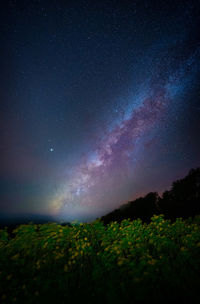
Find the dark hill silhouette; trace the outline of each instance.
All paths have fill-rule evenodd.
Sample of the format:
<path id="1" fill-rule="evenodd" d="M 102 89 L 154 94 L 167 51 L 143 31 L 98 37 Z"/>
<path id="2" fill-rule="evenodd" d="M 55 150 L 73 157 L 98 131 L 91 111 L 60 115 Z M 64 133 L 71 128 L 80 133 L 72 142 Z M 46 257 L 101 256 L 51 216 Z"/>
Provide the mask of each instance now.
<path id="1" fill-rule="evenodd" d="M 106 224 L 112 221 L 117 221 L 119 222 L 124 219 L 129 218 L 132 220 L 139 218 L 148 223 L 154 214 L 164 214 L 165 218 L 173 220 L 178 217 L 188 218 L 189 217 L 193 217 L 200 214 L 200 168 L 195 169 L 191 169 L 186 177 L 182 179 L 176 181 L 172 183 L 171 190 L 165 191 L 161 197 L 159 196 L 157 192 L 150 192 L 144 197 L 137 198 L 136 200 L 128 202 L 128 203 L 113 211 L 100 218 Z"/>

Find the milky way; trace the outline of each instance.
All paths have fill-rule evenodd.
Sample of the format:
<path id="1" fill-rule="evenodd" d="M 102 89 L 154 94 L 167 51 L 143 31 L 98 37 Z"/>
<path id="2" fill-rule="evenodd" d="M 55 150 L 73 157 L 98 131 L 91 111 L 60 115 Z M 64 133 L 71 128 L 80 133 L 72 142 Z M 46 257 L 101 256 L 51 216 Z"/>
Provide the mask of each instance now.
<path id="1" fill-rule="evenodd" d="M 177 69 L 166 71 L 165 79 L 158 77 L 160 70 L 153 72 L 157 74 L 147 81 L 149 89 L 138 105 L 137 96 L 131 101 L 132 109 L 130 113 L 130 103 L 128 116 L 125 110 L 120 122 L 116 123 L 112 130 L 104 130 L 104 136 L 97 141 L 95 149 L 88 156 L 84 161 L 75 167 L 71 175 L 58 192 L 55 199 L 52 204 L 53 212 L 57 213 L 59 218 L 70 219 L 77 216 L 82 217 L 86 214 L 101 213 L 101 210 L 111 210 L 115 207 L 123 203 L 125 195 L 123 189 L 127 189 L 127 182 L 133 177 L 135 164 L 139 160 L 140 156 L 138 152 L 138 142 L 145 146 L 145 133 L 151 137 L 151 133 L 154 132 L 153 137 L 156 137 L 155 128 L 159 133 L 159 122 L 163 120 L 170 120 L 168 116 L 168 108 L 172 106 L 176 103 L 180 93 L 183 94 L 195 77 L 199 68 L 197 65 L 199 59 L 200 49 L 198 48 L 190 57 L 179 63 Z M 130 199 L 132 193 L 129 193 Z"/>

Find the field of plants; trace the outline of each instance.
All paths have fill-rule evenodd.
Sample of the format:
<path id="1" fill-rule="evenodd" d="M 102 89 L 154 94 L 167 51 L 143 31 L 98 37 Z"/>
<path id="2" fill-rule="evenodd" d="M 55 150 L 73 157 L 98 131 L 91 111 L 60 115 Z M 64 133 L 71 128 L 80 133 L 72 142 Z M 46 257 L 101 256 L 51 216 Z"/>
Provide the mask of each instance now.
<path id="1" fill-rule="evenodd" d="M 200 216 L 184 220 L 180 218 L 172 223 L 161 215 L 152 217 L 150 224 L 143 223 L 140 219 L 134 221 L 124 220 L 120 223 L 113 222 L 105 226 L 98 220 L 90 224 L 82 224 L 74 223 L 70 226 L 64 226 L 53 223 L 40 225 L 31 224 L 18 226 L 11 235 L 6 229 L 0 230 L 0 303 L 35 303 L 70 303 L 78 301 L 82 303 L 149 303 L 150 299 L 155 303 L 170 303 L 173 299 L 185 303 L 197 303 L 200 299 Z"/>

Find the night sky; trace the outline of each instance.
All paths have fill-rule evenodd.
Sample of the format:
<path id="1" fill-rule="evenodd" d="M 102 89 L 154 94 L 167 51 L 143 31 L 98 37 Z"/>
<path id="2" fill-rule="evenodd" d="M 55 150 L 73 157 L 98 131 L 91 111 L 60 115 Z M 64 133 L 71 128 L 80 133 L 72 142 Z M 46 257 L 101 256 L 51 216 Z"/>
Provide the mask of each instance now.
<path id="1" fill-rule="evenodd" d="M 173 181 L 186 175 L 190 169 L 200 166 L 200 1 L 154 1 L 150 0 L 118 1 L 35 0 L 29 1 L 12 0 L 1 3 L 0 94 L 0 154 L 0 213 L 21 214 L 36 214 L 53 215 L 56 220 L 91 220 L 101 216 L 127 202 L 152 191 L 162 192 L 168 189 Z"/>

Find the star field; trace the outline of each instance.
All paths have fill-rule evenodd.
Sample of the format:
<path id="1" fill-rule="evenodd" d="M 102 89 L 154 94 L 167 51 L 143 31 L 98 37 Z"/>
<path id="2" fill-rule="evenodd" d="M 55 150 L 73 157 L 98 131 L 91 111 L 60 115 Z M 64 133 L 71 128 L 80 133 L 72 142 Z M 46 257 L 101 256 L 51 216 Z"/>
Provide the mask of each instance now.
<path id="1" fill-rule="evenodd" d="M 90 220 L 105 214 L 127 201 L 152 191 L 162 192 L 168 188 L 172 181 L 185 175 L 189 169 L 199 166 L 200 158 L 200 94 L 198 81 L 200 74 L 200 6 L 199 1 L 67 1 L 63 0 L 49 2 L 44 0 L 24 1 L 11 0 L 1 6 L 2 39 L 1 59 L 2 63 L 0 120 L 1 124 L 1 146 L 0 205 L 1 211 L 16 214 L 30 213 L 52 215 L 59 220 Z"/>

